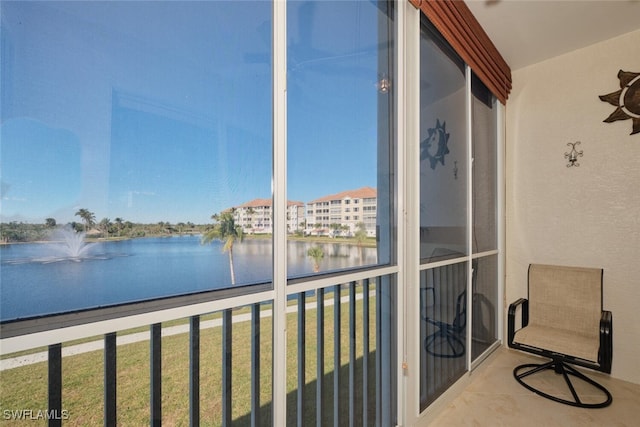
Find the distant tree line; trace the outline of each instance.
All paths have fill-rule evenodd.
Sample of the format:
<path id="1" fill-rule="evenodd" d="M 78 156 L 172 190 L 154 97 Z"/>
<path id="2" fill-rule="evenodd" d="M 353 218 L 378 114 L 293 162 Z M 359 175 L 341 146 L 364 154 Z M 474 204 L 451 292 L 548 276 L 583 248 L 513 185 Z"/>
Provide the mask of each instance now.
<path id="1" fill-rule="evenodd" d="M 75 214 L 80 218 L 80 222 L 73 221 L 60 226 L 54 218 L 47 218 L 43 224 L 26 223 L 17 221 L 0 223 L 0 243 L 21 243 L 48 240 L 56 229 L 63 226 L 79 232 L 86 232 L 89 238 L 129 238 L 178 235 L 183 234 L 202 234 L 208 231 L 212 226 L 211 224 L 200 225 L 189 222 L 179 222 L 175 224 L 163 221 L 152 224 L 135 223 L 118 217 L 113 220 L 107 218 L 97 221 L 95 215 L 87 209 L 81 209 Z"/>
<path id="2" fill-rule="evenodd" d="M 37 241 L 42 240 L 46 240 L 49 236 L 53 227 L 52 227 L 47 224 L 28 224 L 20 222 L 11 222 L 7 223 L 0 223 L 0 241 L 4 243 L 15 243 Z"/>
<path id="3" fill-rule="evenodd" d="M 236 236 L 228 230 L 235 230 L 236 225 L 233 219 L 232 211 L 218 214 L 212 216 L 213 224 L 195 224 L 191 222 L 180 222 L 173 224 L 169 222 L 161 221 L 149 224 L 135 223 L 119 217 L 114 219 L 104 218 L 98 222 L 94 213 L 84 208 L 79 210 L 74 214 L 79 218 L 79 222 L 73 221 L 63 225 L 59 224 L 55 218 L 46 218 L 43 224 L 15 222 L 0 223 L 0 243 L 19 243 L 41 241 L 47 240 L 57 228 L 66 227 L 79 232 L 85 232 L 89 238 L 118 239 L 180 235 L 185 234 L 200 234 L 205 236 L 208 244 L 217 237 L 228 245 L 228 236 L 234 236 L 241 240 L 241 235 Z M 354 237 L 360 247 L 367 239 L 365 223 L 358 223 L 353 237 Z M 332 237 L 346 231 L 347 227 L 336 224 L 331 224 Z M 302 233 L 295 233 L 302 237 Z M 232 258 L 232 250 L 229 251 Z"/>

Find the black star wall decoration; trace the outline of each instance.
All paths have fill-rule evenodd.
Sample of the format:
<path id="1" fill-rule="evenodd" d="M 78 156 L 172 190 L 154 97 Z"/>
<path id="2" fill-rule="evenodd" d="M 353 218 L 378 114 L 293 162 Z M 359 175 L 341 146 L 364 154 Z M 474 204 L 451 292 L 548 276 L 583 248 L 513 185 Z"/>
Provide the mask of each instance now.
<path id="1" fill-rule="evenodd" d="M 631 135 L 640 133 L 640 73 L 628 72 L 620 69 L 617 76 L 620 84 L 620 90 L 604 95 L 598 96 L 601 100 L 610 104 L 616 107 L 615 111 L 603 121 L 609 123 L 621 120 L 632 119 L 632 130 Z"/>
<path id="2" fill-rule="evenodd" d="M 436 127 L 428 129 L 428 135 L 426 139 L 421 142 L 421 154 L 420 159 L 421 161 L 429 159 L 431 169 L 435 169 L 438 162 L 444 166 L 445 162 L 445 156 L 450 153 L 448 146 L 447 146 L 450 134 L 446 132 L 446 123 L 444 120 L 441 124 L 437 118 Z"/>

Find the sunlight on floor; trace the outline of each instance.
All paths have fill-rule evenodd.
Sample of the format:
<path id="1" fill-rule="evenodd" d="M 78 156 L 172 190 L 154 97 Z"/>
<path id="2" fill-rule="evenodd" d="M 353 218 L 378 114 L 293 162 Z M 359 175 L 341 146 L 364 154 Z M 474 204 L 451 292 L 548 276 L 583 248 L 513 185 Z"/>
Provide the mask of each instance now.
<path id="1" fill-rule="evenodd" d="M 583 409 L 557 403 L 539 396 L 519 385 L 513 377 L 512 372 L 515 366 L 525 363 L 540 363 L 540 358 L 516 351 L 504 348 L 497 350 L 497 354 L 481 371 L 466 389 L 442 411 L 430 426 L 440 427 L 445 426 L 602 426 L 637 426 L 640 412 L 640 385 L 618 380 L 605 375 L 584 369 L 579 369 L 606 387 L 613 395 L 613 402 L 609 407 L 601 409 Z M 544 380 L 555 381 L 548 377 Z"/>

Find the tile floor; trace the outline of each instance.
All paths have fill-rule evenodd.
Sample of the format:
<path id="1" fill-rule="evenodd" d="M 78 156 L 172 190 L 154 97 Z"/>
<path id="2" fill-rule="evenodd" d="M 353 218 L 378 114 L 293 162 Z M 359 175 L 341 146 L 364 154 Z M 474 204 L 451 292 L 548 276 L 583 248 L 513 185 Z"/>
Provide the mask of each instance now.
<path id="1" fill-rule="evenodd" d="M 458 397 L 443 409 L 430 426 L 519 426 L 640 426 L 640 385 L 615 379 L 603 374 L 583 369 L 581 371 L 607 388 L 614 398 L 610 406 L 599 409 L 583 409 L 557 403 L 539 396 L 521 386 L 513 377 L 512 371 L 515 366 L 526 363 L 539 363 L 542 359 L 522 352 L 501 348 L 474 377 L 470 383 Z M 564 385 L 562 378 L 549 370 L 540 383 L 552 388 L 555 384 Z"/>

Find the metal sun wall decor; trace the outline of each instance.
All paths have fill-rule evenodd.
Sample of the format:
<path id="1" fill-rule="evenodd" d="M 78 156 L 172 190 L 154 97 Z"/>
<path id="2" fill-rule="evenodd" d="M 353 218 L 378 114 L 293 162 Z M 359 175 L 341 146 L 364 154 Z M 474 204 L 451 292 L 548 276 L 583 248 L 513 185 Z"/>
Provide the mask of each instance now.
<path id="1" fill-rule="evenodd" d="M 620 86 L 620 90 L 604 95 L 599 96 L 600 100 L 607 102 L 617 107 L 615 111 L 603 121 L 609 123 L 620 120 L 632 119 L 632 130 L 631 135 L 640 133 L 640 73 L 628 72 L 619 69 L 618 76 Z"/>
<path id="2" fill-rule="evenodd" d="M 436 127 L 428 129 L 428 135 L 426 139 L 421 142 L 421 152 L 420 159 L 421 161 L 429 159 L 431 169 L 434 169 L 439 161 L 444 166 L 445 155 L 449 154 L 449 150 L 447 145 L 450 134 L 446 132 L 446 123 L 444 120 L 441 124 L 437 118 Z"/>
<path id="3" fill-rule="evenodd" d="M 568 161 L 567 167 L 575 166 L 577 167 L 581 165 L 577 161 L 578 157 L 583 157 L 583 150 L 579 151 L 576 149 L 576 145 L 580 145 L 582 143 L 579 141 L 572 143 L 567 143 L 567 146 L 571 146 L 571 150 L 569 152 L 565 152 L 564 156 Z"/>

